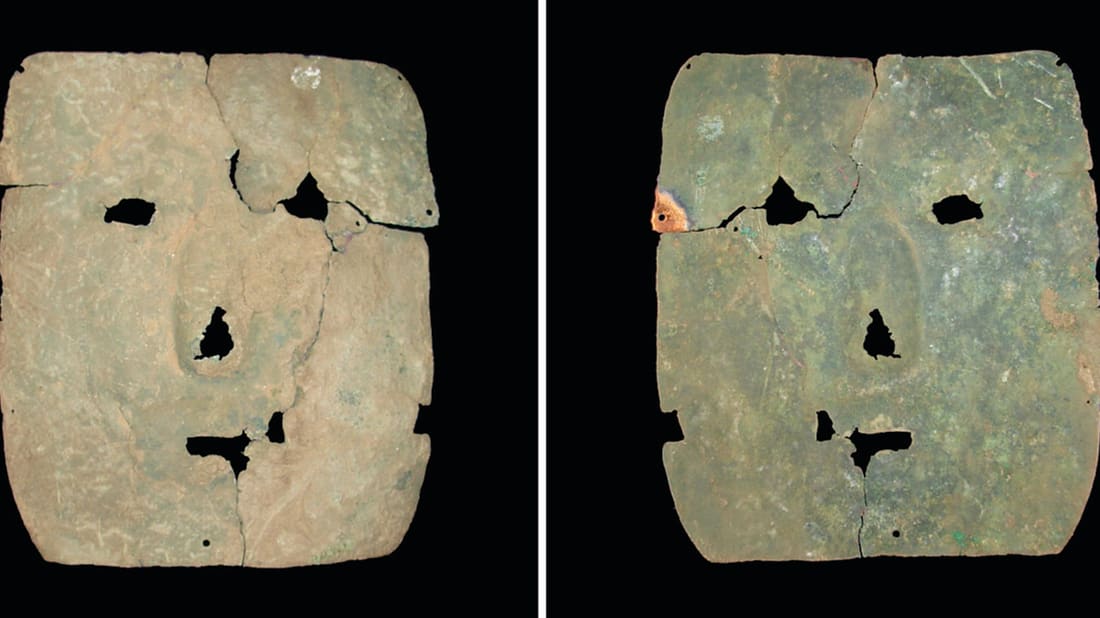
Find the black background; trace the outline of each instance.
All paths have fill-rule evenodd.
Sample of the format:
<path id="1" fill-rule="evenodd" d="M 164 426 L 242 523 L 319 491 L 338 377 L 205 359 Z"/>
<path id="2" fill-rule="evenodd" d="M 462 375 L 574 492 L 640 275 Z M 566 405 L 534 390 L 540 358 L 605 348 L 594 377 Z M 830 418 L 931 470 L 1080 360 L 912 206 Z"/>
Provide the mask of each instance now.
<path id="1" fill-rule="evenodd" d="M 429 156 L 440 214 L 440 226 L 426 232 L 431 260 L 431 301 L 435 371 L 432 405 L 422 423 L 430 435 L 432 452 L 416 516 L 400 549 L 388 557 L 336 565 L 275 570 L 220 567 L 132 569 L 60 565 L 43 562 L 24 529 L 6 482 L 0 483 L 0 559 L 6 603 L 24 597 L 43 608 L 78 603 L 89 609 L 104 606 L 129 613 L 165 611 L 148 597 L 189 613 L 218 614 L 233 606 L 288 608 L 305 603 L 314 610 L 333 607 L 352 613 L 401 612 L 419 616 L 435 610 L 472 609 L 495 615 L 534 613 L 536 593 L 536 8 L 499 10 L 455 5 L 433 8 L 410 6 L 401 11 L 356 2 L 354 11 L 307 2 L 284 9 L 268 4 L 252 13 L 260 22 L 243 20 L 244 5 L 187 6 L 158 3 L 137 11 L 116 11 L 96 5 L 82 13 L 47 7 L 54 14 L 9 16 L 0 35 L 0 92 L 6 100 L 7 80 L 25 56 L 38 51 L 195 51 L 203 54 L 285 52 L 363 59 L 387 64 L 401 71 L 417 94 L 427 126 Z"/>
<path id="2" fill-rule="evenodd" d="M 1091 599 L 1094 592 L 1078 583 L 1100 550 L 1100 498 L 1093 496 L 1073 538 L 1061 555 L 1038 557 L 938 558 L 882 558 L 829 562 L 710 564 L 700 556 L 679 523 L 661 460 L 662 441 L 676 432 L 661 413 L 656 384 L 656 327 L 655 262 L 658 237 L 648 226 L 660 160 L 662 115 L 667 94 L 680 66 L 697 52 L 788 53 L 875 58 L 892 52 L 907 55 L 964 55 L 1035 49 L 1054 50 L 1075 73 L 1086 127 L 1100 126 L 1100 66 L 1093 57 L 1096 38 L 1079 15 L 1051 10 L 1015 11 L 1002 4 L 996 15 L 966 21 L 954 8 L 895 2 L 873 11 L 842 3 L 819 3 L 811 13 L 783 3 L 762 3 L 763 11 L 750 10 L 750 3 L 728 3 L 718 8 L 675 2 L 652 12 L 635 7 L 620 13 L 568 12 L 555 6 L 550 11 L 550 338 L 550 609 L 608 610 L 672 608 L 671 615 L 695 615 L 697 608 L 729 614 L 760 614 L 798 609 L 873 615 L 902 608 L 954 613 L 968 608 L 1008 607 L 1027 599 L 1044 614 L 1072 600 Z"/>
<path id="3" fill-rule="evenodd" d="M 1006 25 L 1001 17 L 962 22 L 954 8 L 920 5 L 918 15 L 893 16 L 916 8 L 899 3 L 875 12 L 832 4 L 811 14 L 777 3 L 755 18 L 738 2 L 704 10 L 694 5 L 594 10 L 591 3 L 576 7 L 556 6 L 550 11 L 549 378 L 550 609 L 564 614 L 678 607 L 685 616 L 699 603 L 723 614 L 813 608 L 862 615 L 913 606 L 939 612 L 1039 600 L 1045 613 L 1071 599 L 1090 597 L 1091 560 L 1097 556 L 1100 504 L 1093 498 L 1070 545 L 1060 556 L 965 559 L 872 559 L 825 563 L 709 564 L 699 556 L 677 520 L 661 461 L 661 440 L 671 431 L 661 418 L 655 380 L 655 236 L 647 225 L 660 158 L 660 126 L 665 99 L 679 66 L 697 52 L 786 52 L 875 58 L 883 54 L 971 54 L 1043 48 L 1057 52 L 1075 72 L 1086 126 L 1100 122 L 1100 73 L 1090 51 L 1095 39 L 1080 14 L 1036 10 Z M 73 603 L 159 612 L 142 599 L 152 594 L 191 613 L 213 613 L 226 605 L 344 607 L 358 614 L 399 607 L 414 615 L 471 609 L 493 615 L 533 612 L 535 592 L 535 7 L 522 11 L 414 7 L 400 15 L 365 6 L 361 17 L 312 4 L 290 10 L 264 9 L 265 25 L 251 25 L 215 7 L 153 18 L 138 14 L 60 14 L 10 19 L 1 38 L 0 79 L 5 81 L 25 55 L 42 50 L 78 50 L 314 53 L 382 62 L 401 70 L 416 92 L 425 115 L 441 225 L 429 233 L 436 373 L 431 418 L 432 456 L 416 517 L 401 548 L 391 557 L 339 565 L 270 571 L 228 568 L 129 570 L 44 564 L 28 538 L 5 486 L 0 484 L 0 521 L 5 595 L 32 598 L 41 608 Z"/>

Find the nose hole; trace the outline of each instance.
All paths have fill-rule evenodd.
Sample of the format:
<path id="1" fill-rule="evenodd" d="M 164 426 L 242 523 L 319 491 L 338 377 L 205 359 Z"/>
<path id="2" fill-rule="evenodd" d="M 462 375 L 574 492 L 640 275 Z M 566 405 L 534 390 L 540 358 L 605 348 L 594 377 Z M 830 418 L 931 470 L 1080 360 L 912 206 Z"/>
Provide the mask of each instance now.
<path id="1" fill-rule="evenodd" d="M 877 361 L 879 356 L 890 358 L 901 358 L 895 351 L 896 346 L 889 328 L 884 321 L 880 311 L 876 308 L 870 312 L 871 323 L 867 327 L 866 334 L 863 345 L 865 351 Z"/>
<path id="2" fill-rule="evenodd" d="M 194 360 L 201 360 L 217 356 L 220 361 L 231 352 L 234 346 L 228 325 L 223 318 L 226 314 L 225 310 L 219 306 L 215 306 L 210 322 L 204 330 L 202 339 L 200 343 L 200 354 L 195 356 Z"/>

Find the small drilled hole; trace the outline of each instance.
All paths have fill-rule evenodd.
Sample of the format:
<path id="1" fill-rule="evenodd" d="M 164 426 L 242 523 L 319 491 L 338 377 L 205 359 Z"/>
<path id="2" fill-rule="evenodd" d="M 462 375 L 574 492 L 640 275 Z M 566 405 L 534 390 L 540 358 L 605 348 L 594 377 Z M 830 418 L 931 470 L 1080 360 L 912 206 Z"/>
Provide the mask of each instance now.
<path id="1" fill-rule="evenodd" d="M 892 531 L 892 536 L 895 538 L 899 538 L 900 536 L 900 532 L 899 530 L 896 530 Z"/>
<path id="2" fill-rule="evenodd" d="M 686 69 L 690 70 L 692 66 L 691 63 L 689 63 L 686 65 Z"/>
<path id="3" fill-rule="evenodd" d="M 666 216 L 665 214 L 661 214 L 658 216 L 658 220 L 660 221 L 664 221 L 666 220 Z"/>
<path id="4" fill-rule="evenodd" d="M 433 210 L 427 208 L 426 213 L 428 216 L 432 216 L 433 214 Z"/>
<path id="5" fill-rule="evenodd" d="M 210 546 L 210 542 L 208 539 L 204 539 L 202 542 L 202 543 L 204 547 L 208 547 Z"/>

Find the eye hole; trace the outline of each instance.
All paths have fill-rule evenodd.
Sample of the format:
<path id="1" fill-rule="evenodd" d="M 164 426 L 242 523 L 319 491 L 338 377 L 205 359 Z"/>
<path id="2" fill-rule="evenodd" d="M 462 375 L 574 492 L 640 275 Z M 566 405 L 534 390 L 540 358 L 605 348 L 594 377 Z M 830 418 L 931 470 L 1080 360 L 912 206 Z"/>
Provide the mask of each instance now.
<path id="1" fill-rule="evenodd" d="M 801 221 L 812 211 L 816 212 L 814 205 L 797 199 L 794 194 L 793 190 L 782 177 L 779 177 L 773 186 L 772 191 L 762 206 L 757 207 L 766 210 L 766 222 L 770 225 L 792 225 Z"/>
<path id="2" fill-rule="evenodd" d="M 939 224 L 953 224 L 972 219 L 980 219 L 984 217 L 980 207 L 982 204 L 973 202 L 966 194 L 950 196 L 932 205 L 932 210 Z"/>
<path id="3" fill-rule="evenodd" d="M 155 211 L 155 204 L 136 198 L 126 198 L 121 200 L 115 205 L 106 208 L 104 215 L 104 222 L 109 223 L 115 222 L 138 226 L 148 226 Z"/>
<path id="4" fill-rule="evenodd" d="M 284 207 L 287 213 L 300 218 L 309 218 L 323 221 L 327 218 L 328 210 L 328 202 L 324 195 L 319 189 L 316 181 L 311 173 L 307 173 L 298 187 L 295 196 L 280 202 Z"/>

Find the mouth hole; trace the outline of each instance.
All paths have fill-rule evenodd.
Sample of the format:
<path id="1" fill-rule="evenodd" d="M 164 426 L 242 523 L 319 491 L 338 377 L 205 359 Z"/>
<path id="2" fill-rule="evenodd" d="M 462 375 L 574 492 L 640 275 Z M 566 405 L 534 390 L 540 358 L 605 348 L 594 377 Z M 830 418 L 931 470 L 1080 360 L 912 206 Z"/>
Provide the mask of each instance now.
<path id="1" fill-rule="evenodd" d="M 227 438 L 223 437 L 202 436 L 188 437 L 186 443 L 186 449 L 189 454 L 204 457 L 214 455 L 222 457 L 229 462 L 235 478 L 246 469 L 249 458 L 244 454 L 244 450 L 251 441 L 243 430 L 239 436 Z"/>
<path id="2" fill-rule="evenodd" d="M 820 442 L 830 440 L 835 433 L 834 425 L 832 420 L 826 410 L 821 410 L 816 413 L 817 415 L 818 426 L 816 432 L 816 440 Z"/>
<path id="3" fill-rule="evenodd" d="M 283 428 L 283 412 L 279 411 L 274 412 L 268 424 L 268 429 L 265 435 L 271 443 L 285 443 L 285 434 Z"/>

